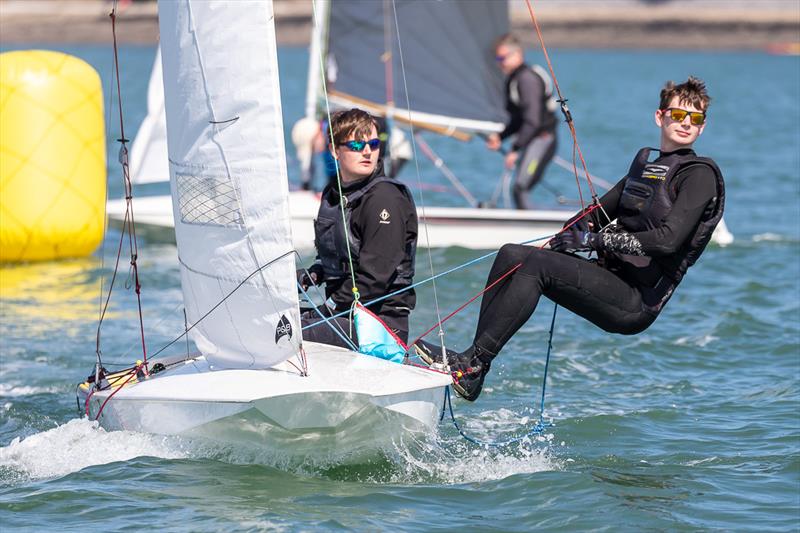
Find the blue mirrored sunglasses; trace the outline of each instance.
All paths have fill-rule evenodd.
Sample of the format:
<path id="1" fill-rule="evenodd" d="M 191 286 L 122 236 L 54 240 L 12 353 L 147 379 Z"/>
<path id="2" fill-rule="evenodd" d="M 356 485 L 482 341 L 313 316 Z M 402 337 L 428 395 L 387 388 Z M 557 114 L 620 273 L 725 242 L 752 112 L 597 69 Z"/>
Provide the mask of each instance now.
<path id="1" fill-rule="evenodd" d="M 381 143 L 380 139 L 376 138 L 366 141 L 359 141 L 353 140 L 344 142 L 343 145 L 352 151 L 359 152 L 363 151 L 366 146 L 369 145 L 370 149 L 374 151 L 378 149 Z"/>

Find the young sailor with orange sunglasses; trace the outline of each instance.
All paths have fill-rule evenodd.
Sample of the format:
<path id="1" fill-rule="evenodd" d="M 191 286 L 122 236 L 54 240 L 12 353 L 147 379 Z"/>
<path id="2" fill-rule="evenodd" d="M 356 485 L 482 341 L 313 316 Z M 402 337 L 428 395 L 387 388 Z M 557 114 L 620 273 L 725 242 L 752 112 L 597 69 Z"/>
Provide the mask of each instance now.
<path id="1" fill-rule="evenodd" d="M 506 343 L 534 312 L 539 299 L 543 295 L 608 332 L 630 335 L 643 331 L 655 321 L 688 269 L 701 255 L 722 215 L 724 204 L 724 185 L 721 172 L 713 160 L 695 155 L 692 146 L 704 130 L 710 98 L 701 79 L 689 77 L 687 81 L 677 85 L 669 81 L 661 91 L 659 108 L 655 112 L 655 122 L 660 130 L 660 150 L 644 148 L 635 157 L 626 176 L 600 199 L 599 206 L 591 206 L 568 221 L 564 230 L 551 240 L 549 250 L 513 244 L 503 246 L 492 266 L 486 285 L 496 284 L 483 294 L 477 329 L 471 346 L 461 353 L 447 351 L 448 362 L 454 375 L 454 390 L 472 402 L 478 397 L 492 361 Z M 417 354 L 429 363 L 441 359 L 441 348 L 421 341 L 416 344 Z M 573 252 L 597 253 L 597 260 L 589 260 Z"/>

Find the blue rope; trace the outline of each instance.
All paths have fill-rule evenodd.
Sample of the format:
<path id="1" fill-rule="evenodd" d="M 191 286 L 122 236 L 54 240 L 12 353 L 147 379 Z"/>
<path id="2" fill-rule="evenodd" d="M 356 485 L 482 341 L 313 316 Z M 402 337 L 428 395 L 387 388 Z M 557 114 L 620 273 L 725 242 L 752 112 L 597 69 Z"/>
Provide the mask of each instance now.
<path id="1" fill-rule="evenodd" d="M 401 293 L 415 288 L 426 283 L 431 282 L 436 279 L 472 265 L 476 263 L 498 254 L 500 250 L 496 250 L 440 273 L 418 282 L 406 287 L 399 289 L 384 296 L 362 304 L 367 307 Z M 553 238 L 555 234 L 520 242 L 519 245 L 525 245 Z M 322 320 L 303 327 L 302 330 L 306 330 L 327 322 L 327 320 Z M 328 318 L 336 318 L 350 314 L 349 309 L 334 315 Z"/>
<path id="2" fill-rule="evenodd" d="M 546 428 L 551 427 L 552 423 L 546 423 L 543 418 L 546 387 L 547 375 L 552 347 L 552 340 L 554 329 L 556 314 L 559 305 L 555 305 L 549 333 L 546 361 L 543 375 L 541 396 L 540 413 L 538 422 L 524 434 L 504 441 L 482 441 L 466 434 L 459 425 L 454 415 L 449 386 L 445 388 L 445 396 L 440 415 L 440 423 L 444 418 L 446 406 L 449 410 L 452 422 L 457 431 L 464 439 L 474 444 L 484 447 L 504 447 L 521 441 L 535 435 L 540 435 L 544 432 Z"/>
<path id="3" fill-rule="evenodd" d="M 317 305 L 311 299 L 306 291 L 298 281 L 297 286 L 303 294 L 306 300 L 310 302 L 316 312 L 322 320 L 319 322 L 312 324 L 314 325 L 322 323 L 327 323 L 329 326 L 353 351 L 358 352 L 359 350 L 351 340 L 339 330 L 338 324 L 334 324 L 331 320 L 335 317 L 327 317 L 322 313 Z M 301 328 L 304 330 L 309 326 Z"/>

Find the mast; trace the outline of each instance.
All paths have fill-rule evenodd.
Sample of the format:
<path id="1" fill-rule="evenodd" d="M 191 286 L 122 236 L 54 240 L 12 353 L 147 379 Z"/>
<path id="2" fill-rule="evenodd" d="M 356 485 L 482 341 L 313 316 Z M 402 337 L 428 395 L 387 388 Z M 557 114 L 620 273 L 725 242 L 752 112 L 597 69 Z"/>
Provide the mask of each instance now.
<path id="1" fill-rule="evenodd" d="M 312 22 L 312 33 L 309 48 L 309 68 L 307 80 L 307 89 L 305 105 L 305 118 L 316 120 L 316 114 L 317 102 L 320 90 L 322 72 L 321 63 L 321 58 L 327 54 L 327 46 L 323 46 L 326 41 L 330 7 L 330 0 L 314 0 L 312 4 L 313 13 Z"/>
<path id="2" fill-rule="evenodd" d="M 324 45 L 326 38 L 330 5 L 330 0 L 312 0 L 312 31 L 309 49 L 309 66 L 307 78 L 307 88 L 305 106 L 305 116 L 293 126 L 292 137 L 299 160 L 301 181 L 303 189 L 310 189 L 312 185 L 314 169 L 313 163 L 314 141 L 318 130 L 317 115 L 317 104 L 322 85 L 323 67 L 322 58 L 327 54 L 327 49 Z"/>
<path id="3" fill-rule="evenodd" d="M 391 134 L 395 111 L 393 79 L 394 56 L 393 52 L 394 32 L 394 26 L 390 23 L 393 19 L 393 14 L 390 9 L 390 4 L 391 0 L 383 0 L 383 15 L 384 51 L 381 58 L 384 64 L 385 87 L 386 95 L 385 118 L 385 133 L 386 137 L 385 146 L 391 147 Z M 387 175 L 391 175 L 393 164 L 391 157 L 387 157 L 383 160 L 386 167 Z"/>

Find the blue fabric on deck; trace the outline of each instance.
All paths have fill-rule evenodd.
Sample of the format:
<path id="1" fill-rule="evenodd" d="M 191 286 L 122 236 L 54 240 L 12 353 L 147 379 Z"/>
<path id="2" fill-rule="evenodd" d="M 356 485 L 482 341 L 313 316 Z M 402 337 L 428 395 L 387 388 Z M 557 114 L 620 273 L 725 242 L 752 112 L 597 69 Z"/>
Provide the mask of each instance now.
<path id="1" fill-rule="evenodd" d="M 360 304 L 356 304 L 354 312 L 354 319 L 359 346 L 358 352 L 398 363 L 403 363 L 407 349 L 403 344 L 377 316 Z"/>

